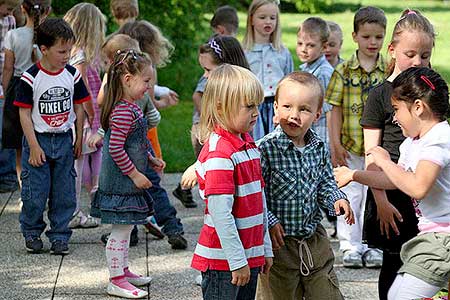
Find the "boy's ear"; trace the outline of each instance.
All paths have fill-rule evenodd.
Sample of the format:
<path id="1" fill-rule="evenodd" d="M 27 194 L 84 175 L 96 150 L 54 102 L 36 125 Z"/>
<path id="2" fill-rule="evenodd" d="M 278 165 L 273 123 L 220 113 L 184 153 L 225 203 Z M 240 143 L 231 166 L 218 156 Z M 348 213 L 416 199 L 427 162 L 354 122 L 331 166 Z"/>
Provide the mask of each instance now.
<path id="1" fill-rule="evenodd" d="M 220 35 L 225 35 L 226 32 L 226 28 L 222 25 L 217 25 L 217 26 L 213 28 L 215 33 L 219 34 Z"/>
<path id="2" fill-rule="evenodd" d="M 356 32 L 352 32 L 352 38 L 354 42 L 358 42 L 356 40 L 357 33 Z"/>
<path id="3" fill-rule="evenodd" d="M 389 54 L 393 60 L 394 59 L 395 59 L 394 47 L 393 47 L 392 43 L 389 43 L 388 45 L 388 49 L 387 49 Z"/>
<path id="4" fill-rule="evenodd" d="M 42 54 L 42 55 L 46 55 L 46 53 L 48 49 L 48 47 L 44 45 L 40 45 L 42 46 L 39 46 L 39 49 Z"/>
<path id="5" fill-rule="evenodd" d="M 321 115 L 322 109 L 320 109 L 322 108 L 318 109 L 315 115 L 315 117 L 314 122 L 315 122 L 319 119 Z"/>

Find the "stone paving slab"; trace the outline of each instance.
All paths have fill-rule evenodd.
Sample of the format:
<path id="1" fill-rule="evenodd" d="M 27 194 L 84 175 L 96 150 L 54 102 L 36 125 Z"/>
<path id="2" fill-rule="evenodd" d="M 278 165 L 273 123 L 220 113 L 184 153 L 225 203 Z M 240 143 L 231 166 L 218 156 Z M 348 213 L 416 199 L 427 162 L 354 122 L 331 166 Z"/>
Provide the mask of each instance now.
<path id="1" fill-rule="evenodd" d="M 100 241 L 100 235 L 110 231 L 110 226 L 104 225 L 94 229 L 75 229 L 69 244 L 70 255 L 63 257 L 49 255 L 48 251 L 38 255 L 28 254 L 24 248 L 24 242 L 20 232 L 18 218 L 20 210 L 19 200 L 20 194 L 16 192 L 0 194 L 0 253 L 2 258 L 0 262 L 0 300 L 21 299 L 44 300 L 95 300 L 118 299 L 106 295 L 108 276 L 103 245 Z M 193 283 L 199 273 L 189 267 L 192 255 L 203 220 L 203 203 L 199 203 L 199 208 L 187 209 L 171 194 L 178 182 L 181 174 L 165 174 L 162 184 L 167 190 L 170 198 L 184 224 L 185 236 L 189 244 L 188 251 L 172 250 L 166 239 L 158 240 L 148 234 L 140 227 L 139 235 L 140 241 L 137 247 L 131 247 L 129 256 L 131 269 L 154 279 L 148 289 L 150 296 L 146 299 L 171 300 L 201 300 L 201 289 Z M 377 299 L 377 286 L 378 270 L 355 270 L 343 268 L 341 255 L 337 252 L 338 244 L 335 239 L 330 242 L 336 254 L 335 269 L 339 279 L 342 292 L 347 299 Z M 87 193 L 83 193 L 82 211 L 89 211 L 89 201 Z M 50 247 L 47 239 L 42 236 L 46 249 Z M 194 198 L 199 201 L 198 193 L 194 190 Z"/>

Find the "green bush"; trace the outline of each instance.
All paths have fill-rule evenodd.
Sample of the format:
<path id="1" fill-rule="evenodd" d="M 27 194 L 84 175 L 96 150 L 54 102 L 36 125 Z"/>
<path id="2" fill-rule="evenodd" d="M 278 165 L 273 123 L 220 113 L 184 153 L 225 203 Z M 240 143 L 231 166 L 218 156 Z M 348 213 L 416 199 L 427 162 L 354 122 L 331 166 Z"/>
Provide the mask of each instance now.
<path id="1" fill-rule="evenodd" d="M 283 2 L 293 3 L 299 12 L 304 13 L 309 13 L 314 14 L 327 11 L 329 7 L 333 4 L 334 0 L 286 0 Z"/>

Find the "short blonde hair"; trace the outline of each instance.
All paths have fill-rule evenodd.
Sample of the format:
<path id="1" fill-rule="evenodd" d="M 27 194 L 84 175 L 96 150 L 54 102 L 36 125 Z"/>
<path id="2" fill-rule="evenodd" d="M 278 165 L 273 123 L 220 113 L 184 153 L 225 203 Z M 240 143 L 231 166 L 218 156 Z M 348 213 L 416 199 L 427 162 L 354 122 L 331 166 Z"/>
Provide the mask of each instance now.
<path id="1" fill-rule="evenodd" d="M 246 30 L 243 41 L 243 46 L 244 50 L 250 50 L 253 48 L 255 41 L 254 33 L 254 29 L 252 23 L 253 16 L 258 8 L 259 9 L 262 5 L 273 4 L 277 6 L 277 10 L 276 25 L 274 32 L 271 34 L 270 41 L 275 49 L 280 50 L 282 49 L 281 37 L 280 14 L 278 6 L 280 1 L 276 0 L 253 0 L 248 10 Z"/>
<path id="2" fill-rule="evenodd" d="M 138 1 L 136 0 L 111 0 L 110 4 L 110 8 L 113 16 L 116 20 L 123 20 L 136 18 L 139 14 L 139 8 Z"/>
<path id="3" fill-rule="evenodd" d="M 264 100 L 264 92 L 260 82 L 252 72 L 242 67 L 227 64 L 223 64 L 212 71 L 209 76 L 202 99 L 200 124 L 199 129 L 199 142 L 204 143 L 217 126 L 221 127 L 226 130 L 229 130 L 229 126 L 233 117 L 238 113 L 242 101 L 246 105 L 258 105 Z"/>
<path id="4" fill-rule="evenodd" d="M 104 57 L 112 61 L 118 50 L 131 49 L 140 52 L 139 44 L 136 40 L 125 34 L 114 34 L 109 36 L 105 42 L 102 46 L 102 53 Z"/>

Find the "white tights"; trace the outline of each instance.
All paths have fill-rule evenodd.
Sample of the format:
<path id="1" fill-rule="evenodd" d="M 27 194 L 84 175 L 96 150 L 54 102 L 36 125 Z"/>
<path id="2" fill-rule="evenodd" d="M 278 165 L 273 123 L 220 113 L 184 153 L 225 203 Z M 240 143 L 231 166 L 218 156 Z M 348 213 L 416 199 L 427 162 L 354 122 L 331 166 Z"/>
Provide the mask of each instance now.
<path id="1" fill-rule="evenodd" d="M 398 274 L 390 289 L 388 293 L 388 300 L 407 300 L 425 298 L 430 298 L 434 296 L 442 287 L 432 285 L 412 275 L 405 273 L 401 274 Z"/>
<path id="2" fill-rule="evenodd" d="M 130 235 L 133 227 L 133 225 L 126 225 L 114 224 L 106 246 L 106 255 L 107 263 L 110 274 L 110 278 L 124 275 L 124 268 L 128 268 L 128 255 Z"/>

